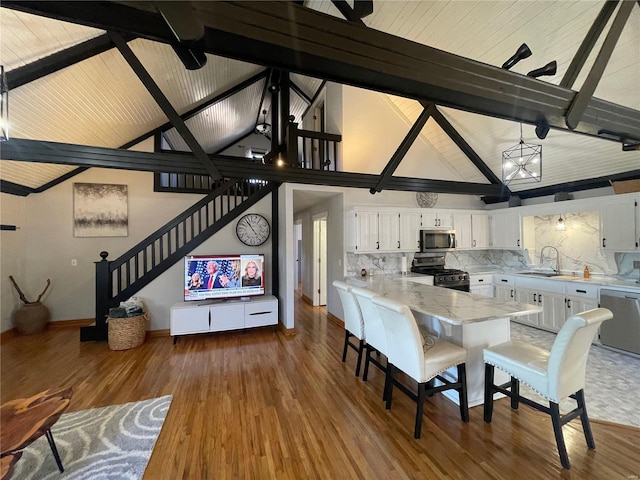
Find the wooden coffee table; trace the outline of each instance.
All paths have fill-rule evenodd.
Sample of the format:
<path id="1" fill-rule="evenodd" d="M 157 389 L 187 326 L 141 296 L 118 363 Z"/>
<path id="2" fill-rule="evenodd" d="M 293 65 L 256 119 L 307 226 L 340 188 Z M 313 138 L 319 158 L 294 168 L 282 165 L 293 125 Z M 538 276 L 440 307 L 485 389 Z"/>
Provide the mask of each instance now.
<path id="1" fill-rule="evenodd" d="M 0 423 L 2 427 L 0 431 L 1 461 L 1 479 L 9 478 L 15 464 L 21 456 L 21 451 L 42 435 L 46 436 L 54 456 L 60 472 L 64 471 L 61 461 L 50 430 L 70 404 L 70 399 L 72 395 L 72 388 L 54 390 L 47 390 L 28 398 L 22 398 L 5 403 L 0 408 Z"/>

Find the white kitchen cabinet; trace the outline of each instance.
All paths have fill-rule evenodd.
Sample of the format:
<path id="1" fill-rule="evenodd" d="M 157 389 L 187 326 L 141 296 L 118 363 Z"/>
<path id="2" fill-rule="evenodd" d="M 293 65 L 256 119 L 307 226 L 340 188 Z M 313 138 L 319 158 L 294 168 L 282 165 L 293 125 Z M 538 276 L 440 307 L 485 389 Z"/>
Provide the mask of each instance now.
<path id="1" fill-rule="evenodd" d="M 520 217 L 518 213 L 506 212 L 496 212 L 489 215 L 490 243 L 490 247 L 498 249 L 518 249 L 522 248 L 520 234 L 521 230 L 520 223 Z"/>
<path id="2" fill-rule="evenodd" d="M 472 221 L 470 213 L 453 213 L 453 226 L 455 230 L 456 240 L 455 246 L 459 249 L 471 249 L 473 240 L 472 235 Z"/>
<path id="3" fill-rule="evenodd" d="M 174 338 L 174 345 L 179 335 L 224 331 L 273 325 L 278 325 L 278 299 L 271 295 L 261 297 L 252 297 L 250 301 L 232 300 L 211 304 L 192 302 L 178 302 L 171 307 L 170 333 Z"/>
<path id="4" fill-rule="evenodd" d="M 618 202 L 610 204 L 604 204 L 600 206 L 600 246 L 603 250 L 616 252 L 633 251 L 638 250 L 638 237 L 635 230 L 639 228 L 636 224 L 637 212 L 637 201 L 631 198 L 628 198 Z"/>
<path id="5" fill-rule="evenodd" d="M 565 282 L 565 307 L 566 305 L 565 319 L 571 316 L 591 309 L 598 308 L 599 304 L 598 300 L 599 296 L 599 287 L 596 285 L 587 285 L 575 282 Z"/>
<path id="6" fill-rule="evenodd" d="M 471 248 L 485 249 L 489 247 L 489 218 L 487 214 L 479 214 L 473 213 L 471 217 L 472 243 Z"/>
<path id="7" fill-rule="evenodd" d="M 469 274 L 470 288 L 470 292 L 476 294 L 490 297 L 494 297 L 493 286 L 493 274 Z"/>
<path id="8" fill-rule="evenodd" d="M 508 275 L 495 274 L 493 275 L 494 291 L 494 297 L 499 299 L 506 300 L 514 300 L 515 298 L 514 281 L 513 277 Z"/>
<path id="9" fill-rule="evenodd" d="M 533 305 L 538 305 L 538 292 L 535 290 L 523 288 L 518 288 L 515 292 L 515 301 Z M 539 326 L 540 318 L 540 312 L 536 312 L 531 314 L 515 317 L 514 321 L 524 324 L 537 327 Z"/>
<path id="10" fill-rule="evenodd" d="M 379 250 L 378 229 L 378 211 L 358 210 L 351 213 L 351 217 L 348 221 L 348 226 L 350 241 L 350 248 L 357 253 L 362 252 L 375 252 Z"/>
<path id="11" fill-rule="evenodd" d="M 392 252 L 399 251 L 400 247 L 400 227 L 399 212 L 380 212 L 378 213 L 378 246 L 377 251 L 384 252 Z"/>
<path id="12" fill-rule="evenodd" d="M 412 252 L 419 251 L 420 247 L 419 242 L 419 236 L 422 223 L 422 214 L 418 212 L 413 212 L 409 211 L 405 212 L 401 211 L 399 219 L 399 250 L 405 252 Z"/>
<path id="13" fill-rule="evenodd" d="M 431 212 L 421 214 L 422 215 L 422 228 L 428 229 L 433 228 L 439 229 L 440 228 L 445 229 L 449 229 L 453 228 L 453 214 L 450 212 Z"/>
<path id="14" fill-rule="evenodd" d="M 564 293 L 555 293 L 547 291 L 538 292 L 538 298 L 539 304 L 543 309 L 539 316 L 539 327 L 555 332 L 559 331 L 564 323 L 566 317 L 565 304 L 566 306 Z"/>

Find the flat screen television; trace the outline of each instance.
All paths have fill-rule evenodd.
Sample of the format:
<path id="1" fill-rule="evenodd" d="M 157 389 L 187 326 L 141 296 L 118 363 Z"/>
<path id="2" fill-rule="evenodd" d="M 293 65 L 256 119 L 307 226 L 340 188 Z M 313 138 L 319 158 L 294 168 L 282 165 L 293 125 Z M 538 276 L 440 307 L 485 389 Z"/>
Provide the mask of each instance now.
<path id="1" fill-rule="evenodd" d="M 247 255 L 238 254 L 234 255 L 207 255 L 187 256 L 184 260 L 184 301 L 201 301 L 219 299 L 226 299 L 238 297 L 247 297 L 265 294 L 265 254 L 253 254 Z"/>

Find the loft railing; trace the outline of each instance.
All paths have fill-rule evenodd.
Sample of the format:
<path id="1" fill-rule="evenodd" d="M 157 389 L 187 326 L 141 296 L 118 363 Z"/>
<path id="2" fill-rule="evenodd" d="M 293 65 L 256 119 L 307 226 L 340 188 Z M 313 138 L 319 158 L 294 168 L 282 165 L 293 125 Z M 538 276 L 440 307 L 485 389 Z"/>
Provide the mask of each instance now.
<path id="1" fill-rule="evenodd" d="M 81 329 L 81 340 L 105 340 L 107 336 L 106 318 L 110 308 L 118 306 L 120 302 L 129 298 L 172 266 L 199 245 L 271 192 L 274 187 L 269 181 L 245 180 L 225 180 L 212 192 L 112 262 L 107 260 L 108 252 L 100 252 L 102 261 L 96 263 L 96 324 Z"/>
<path id="2" fill-rule="evenodd" d="M 292 122 L 287 125 L 287 137 L 289 140 L 287 145 L 288 155 L 288 163 L 301 168 L 308 169 L 331 171 L 338 171 L 338 144 L 342 139 L 341 135 L 298 129 L 296 123 Z"/>

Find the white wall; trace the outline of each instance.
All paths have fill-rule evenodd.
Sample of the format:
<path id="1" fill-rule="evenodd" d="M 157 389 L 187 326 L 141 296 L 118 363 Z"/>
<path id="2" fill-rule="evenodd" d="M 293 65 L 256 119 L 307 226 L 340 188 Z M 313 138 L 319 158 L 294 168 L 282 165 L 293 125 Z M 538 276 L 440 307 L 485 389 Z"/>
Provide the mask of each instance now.
<path id="1" fill-rule="evenodd" d="M 37 297 L 44 287 L 47 278 L 51 279 L 51 287 L 43 299 L 51 313 L 52 321 L 95 318 L 95 262 L 100 261 L 99 253 L 104 250 L 110 253 L 108 259 L 113 260 L 203 197 L 202 195 L 153 192 L 153 174 L 103 169 L 90 169 L 42 193 L 34 194 L 19 200 L 3 194 L 2 223 L 16 223 L 22 227 L 18 232 L 2 232 L 2 265 L 3 269 L 2 308 L 2 331 L 11 328 L 11 312 L 20 305 L 18 297 L 5 287 L 4 277 L 13 274 L 29 299 Z M 128 188 L 129 210 L 129 231 L 127 237 L 78 238 L 73 236 L 73 199 L 72 190 L 74 182 L 126 184 Z M 142 297 L 150 313 L 152 330 L 169 328 L 169 307 L 182 299 L 182 266 L 180 262 L 137 294 Z M 242 253 L 252 249 L 240 243 L 235 236 L 235 223 L 233 222 L 195 250 L 196 254 L 215 254 Z M 270 195 L 250 209 L 271 218 Z M 265 253 L 270 263 L 271 241 L 255 250 Z M 77 259 L 77 267 L 71 266 L 71 259 Z M 17 272 L 3 274 L 13 269 Z M 272 290 L 267 283 L 267 292 Z"/>

